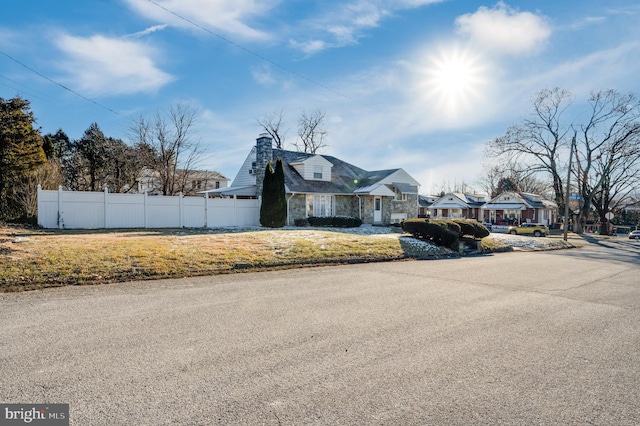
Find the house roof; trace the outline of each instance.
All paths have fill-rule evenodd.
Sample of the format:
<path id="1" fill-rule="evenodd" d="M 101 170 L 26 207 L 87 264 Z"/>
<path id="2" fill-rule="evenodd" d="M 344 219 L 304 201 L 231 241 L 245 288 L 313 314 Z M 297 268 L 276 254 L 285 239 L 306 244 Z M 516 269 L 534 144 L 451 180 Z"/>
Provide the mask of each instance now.
<path id="1" fill-rule="evenodd" d="M 417 194 L 417 187 L 411 185 L 406 183 L 393 182 L 393 186 L 395 186 L 398 191 L 402 194 Z"/>
<path id="2" fill-rule="evenodd" d="M 285 183 L 288 192 L 305 193 L 346 194 L 359 194 L 395 196 L 395 192 L 379 182 L 401 169 L 394 169 L 374 171 L 367 171 L 335 157 L 326 155 L 319 155 L 332 165 L 330 181 L 305 180 L 292 164 L 299 164 L 307 159 L 318 155 L 278 149 L 272 149 L 272 160 L 273 164 L 280 157 L 284 164 Z M 394 183 L 397 189 L 403 193 L 417 194 L 417 187 L 402 183 Z"/>
<path id="3" fill-rule="evenodd" d="M 441 196 L 432 204 L 431 208 L 442 208 L 446 209 L 451 208 L 467 208 L 480 207 L 485 204 L 483 196 L 477 195 L 471 195 L 455 192 L 457 193 L 448 193 Z"/>
<path id="4" fill-rule="evenodd" d="M 420 207 L 430 207 L 438 198 L 437 196 L 433 196 L 419 195 L 418 198 L 418 202 Z"/>
<path id="5" fill-rule="evenodd" d="M 520 203 L 486 203 L 481 209 L 488 210 L 526 210 L 527 205 Z"/>
<path id="6" fill-rule="evenodd" d="M 332 164 L 331 181 L 307 180 L 294 168 L 292 164 L 299 163 L 311 157 L 317 156 L 314 154 L 303 153 L 278 149 L 272 149 L 272 164 L 279 158 L 283 159 L 285 180 L 285 184 L 290 192 L 309 193 L 329 193 L 333 194 L 352 193 L 356 187 L 358 182 L 367 172 L 331 156 L 320 156 Z"/>
<path id="7" fill-rule="evenodd" d="M 523 210 L 530 208 L 537 209 L 541 208 L 546 209 L 553 208 L 557 208 L 557 204 L 555 202 L 544 199 L 541 195 L 527 193 L 505 192 L 495 197 L 487 203 L 482 206 L 483 209 L 488 210 L 518 209 Z"/>
<path id="8" fill-rule="evenodd" d="M 219 194 L 227 196 L 256 196 L 256 185 L 250 186 L 244 186 L 228 187 L 224 188 L 207 190 L 197 192 L 200 194 Z"/>
<path id="9" fill-rule="evenodd" d="M 365 187 L 358 188 L 353 192 L 356 194 L 362 194 L 378 196 L 395 196 L 395 192 L 390 189 L 387 185 L 380 183 L 375 184 Z"/>

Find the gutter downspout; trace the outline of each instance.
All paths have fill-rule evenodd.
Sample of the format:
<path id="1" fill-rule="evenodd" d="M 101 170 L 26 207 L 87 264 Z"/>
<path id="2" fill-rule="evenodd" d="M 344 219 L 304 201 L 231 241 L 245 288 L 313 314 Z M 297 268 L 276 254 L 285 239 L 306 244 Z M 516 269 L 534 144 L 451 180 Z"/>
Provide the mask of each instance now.
<path id="1" fill-rule="evenodd" d="M 289 198 L 287 198 L 287 225 L 290 225 L 290 201 L 296 194 L 292 192 Z"/>

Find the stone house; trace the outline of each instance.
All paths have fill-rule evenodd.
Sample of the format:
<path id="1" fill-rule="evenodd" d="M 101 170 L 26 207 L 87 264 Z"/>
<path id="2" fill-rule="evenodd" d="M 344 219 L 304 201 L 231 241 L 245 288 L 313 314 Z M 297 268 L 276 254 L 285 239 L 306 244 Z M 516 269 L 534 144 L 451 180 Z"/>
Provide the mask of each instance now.
<path id="1" fill-rule="evenodd" d="M 283 160 L 288 215 L 287 224 L 293 225 L 295 220 L 312 216 L 322 217 L 331 216 L 350 216 L 359 218 L 366 224 L 385 224 L 398 223 L 404 219 L 418 217 L 418 193 L 419 183 L 401 168 L 387 170 L 367 171 L 332 156 L 276 149 L 272 148 L 272 138 L 266 134 L 261 134 L 229 187 L 205 192 L 212 196 L 247 198 L 259 197 L 262 192 L 262 183 L 268 161 L 274 166 L 278 158 Z"/>

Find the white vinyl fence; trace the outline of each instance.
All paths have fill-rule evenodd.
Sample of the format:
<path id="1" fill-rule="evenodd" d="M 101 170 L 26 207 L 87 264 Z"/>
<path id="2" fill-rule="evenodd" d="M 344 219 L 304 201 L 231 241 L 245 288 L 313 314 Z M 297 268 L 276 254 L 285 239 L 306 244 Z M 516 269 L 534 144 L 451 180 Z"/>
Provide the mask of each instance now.
<path id="1" fill-rule="evenodd" d="M 126 194 L 102 192 L 83 192 L 56 190 L 43 190 L 38 186 L 38 224 L 44 228 L 73 229 L 118 228 L 178 228 L 259 226 L 259 218 L 260 200 L 250 199 L 167 196 L 140 194 Z"/>

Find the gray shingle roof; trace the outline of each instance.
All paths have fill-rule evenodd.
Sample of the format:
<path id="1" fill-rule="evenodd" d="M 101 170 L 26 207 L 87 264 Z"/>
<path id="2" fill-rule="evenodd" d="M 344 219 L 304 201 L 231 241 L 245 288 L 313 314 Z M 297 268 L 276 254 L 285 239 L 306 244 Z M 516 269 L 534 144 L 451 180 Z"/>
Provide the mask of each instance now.
<path id="1" fill-rule="evenodd" d="M 303 161 L 318 154 L 312 154 L 276 149 L 272 149 L 272 162 L 274 165 L 278 158 L 282 158 L 284 165 L 285 183 L 289 191 L 301 193 L 352 194 L 357 188 L 367 186 L 377 182 L 400 169 L 374 171 L 370 172 L 338 159 L 332 156 L 324 155 L 319 155 L 332 164 L 331 181 L 319 181 L 305 180 L 291 164 Z"/>

